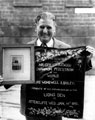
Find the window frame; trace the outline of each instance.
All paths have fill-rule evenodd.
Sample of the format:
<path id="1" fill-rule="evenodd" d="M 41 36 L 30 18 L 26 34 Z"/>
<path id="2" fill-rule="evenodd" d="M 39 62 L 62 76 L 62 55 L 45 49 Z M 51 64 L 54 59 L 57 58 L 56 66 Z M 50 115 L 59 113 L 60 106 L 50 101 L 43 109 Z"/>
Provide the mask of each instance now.
<path id="1" fill-rule="evenodd" d="M 92 0 L 87 0 L 89 1 L 85 4 L 83 3 L 84 4 L 79 4 L 78 5 L 79 1 L 82 3 L 82 2 L 83 0 L 72 0 L 73 2 L 72 3 L 70 2 L 71 0 L 65 0 L 65 7 L 70 8 L 92 8 L 93 7 Z"/>
<path id="2" fill-rule="evenodd" d="M 32 0 L 31 1 L 31 5 L 30 2 L 26 1 L 24 4 L 23 0 L 18 0 L 23 2 L 18 2 L 17 0 L 13 0 L 13 6 L 16 7 L 41 7 L 42 5 L 40 0 L 38 0 L 37 4 L 36 2 L 32 2 Z M 34 1 L 35 1 L 36 0 L 34 0 Z"/>

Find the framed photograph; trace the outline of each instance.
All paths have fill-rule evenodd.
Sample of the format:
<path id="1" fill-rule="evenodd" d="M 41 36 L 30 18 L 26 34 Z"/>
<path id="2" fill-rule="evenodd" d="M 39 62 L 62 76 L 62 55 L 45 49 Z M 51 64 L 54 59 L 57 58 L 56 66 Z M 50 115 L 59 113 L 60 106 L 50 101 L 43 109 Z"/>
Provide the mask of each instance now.
<path id="1" fill-rule="evenodd" d="M 3 80 L 4 78 L 3 84 L 19 84 L 17 83 L 23 84 L 34 83 L 35 81 L 35 75 L 34 71 L 35 73 L 34 62 L 34 45 L 31 45 L 28 44 L 24 45 L 3 45 L 2 48 L 2 72 Z"/>

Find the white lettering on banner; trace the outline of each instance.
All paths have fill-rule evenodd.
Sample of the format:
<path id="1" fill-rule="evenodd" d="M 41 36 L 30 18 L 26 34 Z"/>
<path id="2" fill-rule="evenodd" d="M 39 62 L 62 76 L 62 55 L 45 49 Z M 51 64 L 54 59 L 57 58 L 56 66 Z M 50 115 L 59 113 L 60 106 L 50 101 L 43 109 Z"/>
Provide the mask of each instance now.
<path id="1" fill-rule="evenodd" d="M 43 93 L 44 97 L 55 97 L 55 93 Z"/>
<path id="2" fill-rule="evenodd" d="M 64 99 L 66 95 L 62 93 L 57 93 L 57 97 L 64 97 Z"/>
<path id="3" fill-rule="evenodd" d="M 54 71 L 74 71 L 74 69 L 72 68 L 60 68 L 56 67 L 55 66 Z"/>
<path id="4" fill-rule="evenodd" d="M 41 105 L 47 105 L 47 101 L 41 101 L 33 100 L 29 100 L 29 103 Z"/>

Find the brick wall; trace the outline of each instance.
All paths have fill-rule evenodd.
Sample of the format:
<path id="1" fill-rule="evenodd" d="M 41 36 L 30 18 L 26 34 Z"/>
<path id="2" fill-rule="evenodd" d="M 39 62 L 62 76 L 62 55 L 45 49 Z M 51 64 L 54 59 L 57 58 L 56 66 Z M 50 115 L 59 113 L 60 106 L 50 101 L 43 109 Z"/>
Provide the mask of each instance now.
<path id="1" fill-rule="evenodd" d="M 0 43 L 8 43 L 9 41 L 12 43 L 25 43 L 31 39 L 29 39 L 27 40 L 28 37 L 34 38 L 36 35 L 35 30 L 35 26 L 34 19 L 39 12 L 43 11 L 47 11 L 47 10 L 55 14 L 57 18 L 57 24 L 58 24 L 57 28 L 57 32 L 56 37 L 62 40 L 64 39 L 65 41 L 66 42 L 70 44 L 75 46 L 76 45 L 85 44 L 86 42 L 86 44 L 90 43 L 93 46 L 95 46 L 94 40 L 95 22 L 95 14 L 75 14 L 74 11 L 75 8 L 71 7 L 66 7 L 66 0 L 37 0 L 41 2 L 37 3 L 42 5 L 38 6 L 28 6 L 27 4 L 23 6 L 19 5 L 19 2 L 16 6 L 13 2 L 17 0 L 0 0 L 0 24 L 1 28 L 0 33 L 1 38 L 0 39 Z M 24 36 L 24 42 L 22 39 Z M 29 0 L 25 0 L 26 1 L 29 2 Z M 93 6 L 95 3 L 95 2 L 93 2 Z M 19 1 L 25 1 L 23 0 L 21 0 Z M 25 38 L 26 36 L 26 40 Z"/>
<path id="2" fill-rule="evenodd" d="M 17 44 L 26 43 L 36 37 L 34 19 L 39 12 L 44 11 L 49 11 L 55 14 L 57 19 L 57 32 L 56 37 L 61 40 L 66 42 L 67 43 L 72 45 L 73 46 L 88 45 L 88 44 L 94 47 L 95 47 L 95 39 L 94 41 L 95 35 L 95 13 L 91 14 L 75 14 L 75 7 L 79 7 L 76 5 L 76 6 L 71 5 L 71 6 L 67 4 L 68 0 L 36 0 L 29 1 L 29 0 L 19 0 L 17 4 L 17 0 L 0 0 L 0 44 Z M 91 1 L 93 2 L 89 1 L 93 4 L 89 6 L 91 7 L 95 7 L 95 0 L 93 0 Z M 89 7 L 87 0 L 83 0 L 87 3 L 85 7 Z M 78 4 L 79 4 L 79 0 L 78 0 Z M 23 1 L 24 1 L 26 2 L 24 3 Z M 75 1 L 75 0 L 71 0 L 74 1 Z M 77 4 L 77 0 L 76 1 L 76 2 Z M 32 2 L 34 3 L 29 3 Z"/>

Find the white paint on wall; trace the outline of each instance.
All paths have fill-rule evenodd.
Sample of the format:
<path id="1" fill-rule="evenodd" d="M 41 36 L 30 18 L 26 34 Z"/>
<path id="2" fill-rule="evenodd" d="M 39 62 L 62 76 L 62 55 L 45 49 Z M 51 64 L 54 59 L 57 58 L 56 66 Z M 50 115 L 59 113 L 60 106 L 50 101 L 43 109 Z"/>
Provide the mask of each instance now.
<path id="1" fill-rule="evenodd" d="M 75 8 L 75 13 L 95 13 L 95 8 Z"/>

